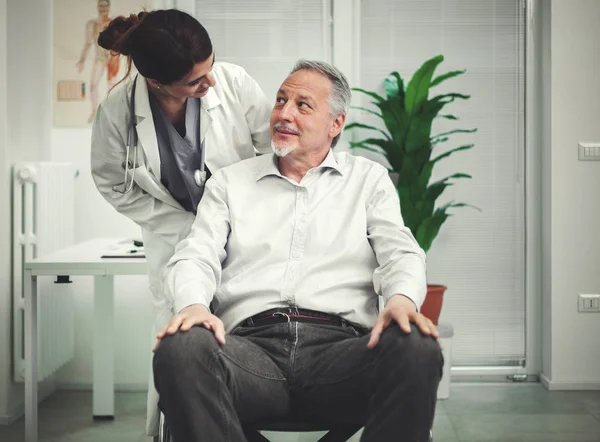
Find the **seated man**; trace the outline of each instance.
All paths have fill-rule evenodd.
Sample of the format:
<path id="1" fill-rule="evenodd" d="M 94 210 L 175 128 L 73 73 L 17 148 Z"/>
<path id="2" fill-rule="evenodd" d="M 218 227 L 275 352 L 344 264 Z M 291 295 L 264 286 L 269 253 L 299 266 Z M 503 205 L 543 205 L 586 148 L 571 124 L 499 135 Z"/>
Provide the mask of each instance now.
<path id="1" fill-rule="evenodd" d="M 435 410 L 437 387 L 441 376 L 442 356 L 434 325 L 418 312 L 426 291 L 425 255 L 403 223 L 397 194 L 385 168 L 364 158 L 332 151 L 344 125 L 351 95 L 347 81 L 337 69 L 325 63 L 300 61 L 279 89 L 271 118 L 272 145 L 275 155 L 253 158 L 219 170 L 208 182 L 189 237 L 180 243 L 167 268 L 166 286 L 174 297 L 176 315 L 160 334 L 153 362 L 156 388 L 175 442 L 244 442 L 243 423 L 291 418 L 311 421 L 364 424 L 363 442 L 427 442 Z M 378 295 L 383 297 L 385 308 L 378 313 Z"/>

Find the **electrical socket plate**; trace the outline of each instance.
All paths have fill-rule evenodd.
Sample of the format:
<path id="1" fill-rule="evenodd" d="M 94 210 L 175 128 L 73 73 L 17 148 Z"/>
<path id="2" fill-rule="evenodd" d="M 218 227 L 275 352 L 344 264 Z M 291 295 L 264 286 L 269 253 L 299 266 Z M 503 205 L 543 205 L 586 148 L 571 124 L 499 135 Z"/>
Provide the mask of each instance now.
<path id="1" fill-rule="evenodd" d="M 600 143 L 591 143 L 580 142 L 578 145 L 578 159 L 581 161 L 600 161 Z"/>
<path id="2" fill-rule="evenodd" d="M 578 294 L 578 312 L 595 312 L 600 313 L 600 294 Z"/>

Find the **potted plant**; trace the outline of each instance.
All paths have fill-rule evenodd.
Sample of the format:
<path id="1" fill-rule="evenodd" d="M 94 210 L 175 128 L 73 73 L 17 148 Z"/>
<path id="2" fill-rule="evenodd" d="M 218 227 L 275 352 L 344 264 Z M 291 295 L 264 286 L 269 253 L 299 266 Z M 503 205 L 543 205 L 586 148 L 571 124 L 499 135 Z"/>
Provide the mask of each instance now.
<path id="1" fill-rule="evenodd" d="M 385 97 L 373 92 L 358 88 L 352 89 L 375 99 L 371 102 L 378 110 L 353 107 L 378 117 L 383 122 L 385 129 L 357 122 L 347 125 L 346 130 L 364 129 L 377 133 L 376 137 L 372 137 L 350 142 L 350 149 L 362 149 L 384 155 L 391 167 L 390 174 L 399 195 L 402 215 L 406 226 L 410 229 L 420 246 L 425 252 L 429 250 L 441 227 L 451 214 L 450 209 L 469 206 L 465 203 L 452 201 L 437 207 L 436 201 L 447 187 L 454 184 L 454 180 L 472 177 L 465 173 L 456 173 L 431 183 L 432 168 L 440 161 L 456 152 L 471 149 L 474 145 L 468 144 L 455 147 L 442 153 L 436 153 L 441 145 L 449 140 L 450 136 L 457 133 L 473 133 L 477 129 L 456 129 L 434 135 L 430 134 L 434 118 L 457 120 L 456 115 L 440 113 L 443 108 L 457 99 L 466 100 L 471 96 L 458 93 L 447 93 L 429 97 L 431 90 L 444 81 L 463 74 L 465 70 L 448 72 L 433 78 L 434 71 L 444 58 L 439 55 L 424 62 L 414 74 L 406 87 L 398 72 L 392 72 L 384 81 Z M 427 296 L 420 311 L 437 325 L 441 310 L 443 295 L 447 286 L 436 284 L 428 284 Z"/>

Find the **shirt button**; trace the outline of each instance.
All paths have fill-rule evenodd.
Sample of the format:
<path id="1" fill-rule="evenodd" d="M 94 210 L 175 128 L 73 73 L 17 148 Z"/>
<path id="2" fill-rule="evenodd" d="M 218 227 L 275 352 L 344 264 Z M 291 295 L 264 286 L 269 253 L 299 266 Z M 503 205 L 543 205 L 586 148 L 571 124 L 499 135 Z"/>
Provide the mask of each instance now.
<path id="1" fill-rule="evenodd" d="M 293 259 L 299 259 L 301 255 L 299 252 L 295 251 L 291 253 L 293 254 L 291 255 Z"/>

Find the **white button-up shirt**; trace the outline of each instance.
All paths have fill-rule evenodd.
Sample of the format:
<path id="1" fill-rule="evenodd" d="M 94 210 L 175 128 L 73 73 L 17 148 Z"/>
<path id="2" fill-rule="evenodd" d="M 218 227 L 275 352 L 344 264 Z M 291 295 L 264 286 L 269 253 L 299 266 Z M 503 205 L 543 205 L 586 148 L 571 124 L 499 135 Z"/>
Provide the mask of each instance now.
<path id="1" fill-rule="evenodd" d="M 331 151 L 321 165 L 312 169 L 297 183 L 281 175 L 277 166 L 277 157 L 267 155 L 243 161 L 218 170 L 208 182 L 189 236 L 179 244 L 167 267 L 166 288 L 174 298 L 176 312 L 192 304 L 211 305 L 228 332 L 246 318 L 271 308 L 292 306 L 337 315 L 364 327 L 372 327 L 378 314 L 378 294 L 386 301 L 395 294 L 406 295 L 420 308 L 426 293 L 425 255 L 402 220 L 398 196 L 385 168 L 365 158 Z"/>

